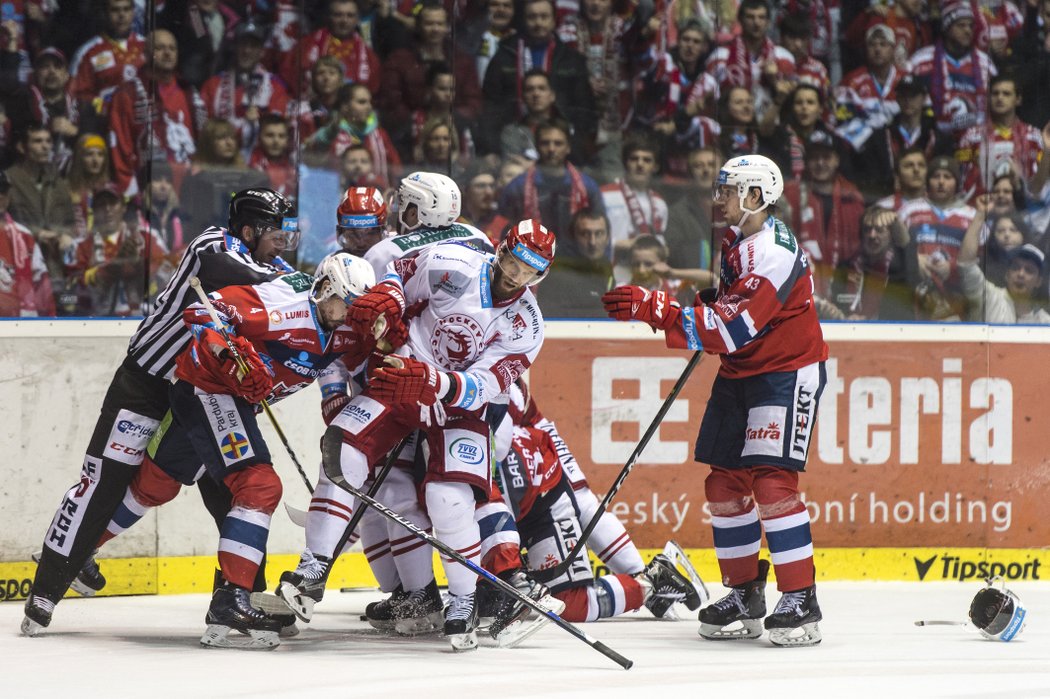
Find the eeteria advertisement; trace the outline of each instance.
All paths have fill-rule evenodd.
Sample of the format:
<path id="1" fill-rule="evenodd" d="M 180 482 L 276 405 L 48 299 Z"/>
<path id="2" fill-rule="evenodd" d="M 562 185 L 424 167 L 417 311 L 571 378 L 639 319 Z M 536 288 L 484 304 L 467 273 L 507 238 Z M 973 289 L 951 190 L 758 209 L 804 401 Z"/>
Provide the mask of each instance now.
<path id="1" fill-rule="evenodd" d="M 927 574 L 955 580 L 978 561 L 929 559 L 935 549 L 1033 549 L 1050 543 L 1050 519 L 1041 514 L 1050 495 L 1050 457 L 1046 448 L 1050 388 L 1039 358 L 1046 345 L 1021 342 L 896 341 L 869 331 L 863 340 L 829 339 L 828 380 L 820 404 L 806 472 L 801 480 L 817 548 L 930 549 L 922 559 Z M 690 353 L 665 349 L 661 337 L 635 335 L 635 339 L 610 338 L 586 341 L 550 336 L 531 375 L 531 387 L 542 412 L 554 421 L 600 497 L 615 478 L 687 364 Z M 711 547 L 709 516 L 703 492 L 707 467 L 692 460 L 693 445 L 720 358 L 706 355 L 673 405 L 610 508 L 625 521 L 640 547 L 658 548 L 671 537 L 690 549 Z M 1038 578 L 1039 568 L 1021 560 L 1015 566 Z M 770 423 L 765 431 L 795 430 L 797 426 Z"/>

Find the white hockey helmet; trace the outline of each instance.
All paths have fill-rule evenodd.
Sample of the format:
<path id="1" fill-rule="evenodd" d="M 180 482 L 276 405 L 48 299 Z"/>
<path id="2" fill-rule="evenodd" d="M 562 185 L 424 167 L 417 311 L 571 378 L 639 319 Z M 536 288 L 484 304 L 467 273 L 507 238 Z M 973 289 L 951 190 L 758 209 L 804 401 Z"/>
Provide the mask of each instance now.
<path id="1" fill-rule="evenodd" d="M 398 193 L 398 219 L 405 230 L 412 230 L 420 226 L 431 228 L 444 228 L 450 226 L 461 214 L 461 195 L 459 187 L 451 178 L 441 174 L 429 172 L 414 172 L 401 181 Z M 411 203 L 417 207 L 418 222 L 410 227 L 404 223 L 403 217 L 406 209 Z"/>
<path id="2" fill-rule="evenodd" d="M 758 213 L 768 206 L 776 204 L 784 191 L 784 181 L 780 170 L 776 163 L 767 157 L 759 155 L 746 155 L 732 158 L 722 166 L 715 184 L 715 199 L 719 202 L 719 194 L 723 186 L 735 187 L 743 210 L 749 214 Z M 764 203 L 757 209 L 751 210 L 743 207 L 743 202 L 752 187 L 760 188 Z"/>
<path id="3" fill-rule="evenodd" d="M 995 576 L 987 581 L 986 586 L 979 591 L 973 600 L 969 612 L 969 619 L 986 639 L 1008 642 L 1012 640 L 1024 629 L 1027 614 L 1027 610 L 1016 595 L 1005 587 L 1001 576 Z M 997 581 L 1000 587 L 994 587 Z"/>
<path id="4" fill-rule="evenodd" d="M 332 296 L 338 296 L 348 305 L 367 292 L 369 288 L 375 284 L 375 274 L 372 266 L 362 258 L 343 252 L 335 252 L 323 258 L 317 267 L 310 293 L 311 300 L 318 303 Z M 322 290 L 325 279 L 330 283 Z"/>

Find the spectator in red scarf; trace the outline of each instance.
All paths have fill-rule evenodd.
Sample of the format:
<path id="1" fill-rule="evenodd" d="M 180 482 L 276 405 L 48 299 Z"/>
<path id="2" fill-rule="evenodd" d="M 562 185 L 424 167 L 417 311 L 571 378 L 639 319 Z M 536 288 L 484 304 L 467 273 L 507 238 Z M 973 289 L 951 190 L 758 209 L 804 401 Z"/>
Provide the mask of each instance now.
<path id="1" fill-rule="evenodd" d="M 862 51 L 868 31 L 875 25 L 887 25 L 894 34 L 894 61 L 898 68 L 905 69 L 909 58 L 919 49 L 932 43 L 933 39 L 931 28 L 922 16 L 924 0 L 896 0 L 892 3 L 872 3 L 871 7 L 858 14 L 850 24 L 845 34 L 845 39 L 842 43 L 846 51 L 846 71 L 858 65 L 864 60 Z"/>
<path id="2" fill-rule="evenodd" d="M 281 114 L 269 113 L 260 118 L 258 126 L 259 132 L 258 143 L 253 149 L 249 158 L 248 167 L 265 173 L 269 179 L 270 188 L 293 200 L 296 193 L 297 172 L 291 150 L 290 128 L 287 121 Z"/>
<path id="3" fill-rule="evenodd" d="M 776 45 L 768 36 L 771 26 L 771 14 L 768 0 L 741 0 L 737 17 L 741 29 L 740 34 L 732 39 L 729 44 L 716 49 L 708 59 L 706 69 L 714 78 L 723 94 L 731 87 L 742 87 L 755 94 L 756 110 L 761 113 L 772 104 L 777 83 L 794 79 L 796 69 L 794 59 L 789 51 Z"/>
<path id="4" fill-rule="evenodd" d="M 634 238 L 643 235 L 654 235 L 662 240 L 668 223 L 668 206 L 662 196 L 652 188 L 654 179 L 659 167 L 659 156 L 655 143 L 642 134 L 627 136 L 622 148 L 621 163 L 624 170 L 624 177 L 601 187 L 603 207 L 610 221 L 610 233 L 615 259 L 623 262 Z"/>
<path id="5" fill-rule="evenodd" d="M 435 62 L 430 64 L 426 71 L 424 98 L 422 107 L 413 111 L 409 121 L 400 134 L 392 134 L 402 159 L 420 162 L 420 150 L 423 145 L 424 125 L 432 121 L 439 121 L 449 125 L 454 131 L 453 136 L 455 157 L 466 161 L 472 158 L 474 153 L 472 126 L 455 112 L 456 83 L 453 70 L 443 62 Z"/>
<path id="6" fill-rule="evenodd" d="M 50 129 L 55 145 L 56 164 L 62 169 L 68 166 L 80 129 L 83 104 L 79 104 L 70 90 L 71 77 L 68 70 L 66 56 L 54 46 L 42 50 L 36 57 L 32 79 L 26 94 L 27 98 L 23 111 L 12 105 L 12 119 L 16 131 L 20 131 L 27 123 L 40 123 Z M 88 109 L 89 113 L 94 116 L 93 110 Z"/>
<path id="7" fill-rule="evenodd" d="M 597 124 L 597 113 L 586 62 L 582 55 L 566 46 L 555 34 L 555 14 L 553 0 L 526 0 L 523 7 L 525 34 L 511 36 L 501 42 L 500 47 L 490 63 L 483 82 L 484 110 L 478 133 L 479 153 L 498 153 L 500 132 L 503 126 L 516 120 L 524 114 L 523 85 L 525 75 L 533 68 L 539 68 L 548 73 L 559 109 L 572 126 L 577 144 L 575 158 L 579 162 L 587 162 L 591 159 Z"/>
<path id="8" fill-rule="evenodd" d="M 731 87 L 720 96 L 717 113 L 720 127 L 718 138 L 719 149 L 727 159 L 759 151 L 758 138 L 758 129 L 755 113 L 754 97 L 748 89 L 743 87 Z"/>
<path id="9" fill-rule="evenodd" d="M 132 0 L 106 0 L 105 7 L 107 28 L 104 32 L 90 39 L 79 48 L 73 59 L 71 68 L 72 80 L 71 90 L 75 99 L 92 102 L 98 114 L 107 114 L 110 100 L 117 87 L 136 76 L 138 69 L 146 63 L 145 38 L 132 30 L 134 13 Z"/>
<path id="10" fill-rule="evenodd" d="M 795 78 L 798 84 L 810 84 L 820 91 L 824 104 L 829 104 L 831 96 L 831 83 L 827 68 L 821 61 L 814 57 L 812 49 L 816 37 L 813 24 L 805 16 L 794 14 L 786 14 L 780 22 L 780 45 L 790 52 L 795 62 Z"/>
<path id="11" fill-rule="evenodd" d="M 400 169 L 401 161 L 389 135 L 380 123 L 379 117 L 372 105 L 372 95 L 364 84 L 350 84 L 342 86 L 337 94 L 336 109 L 327 125 L 313 134 L 307 141 L 306 146 L 315 150 L 327 151 L 334 164 L 350 144 L 364 144 L 371 153 L 376 174 L 382 181 L 391 182 L 391 176 Z"/>
<path id="12" fill-rule="evenodd" d="M 792 215 L 790 225 L 808 254 L 812 266 L 815 284 L 815 295 L 827 298 L 832 274 L 839 264 L 853 256 L 860 245 L 859 226 L 864 207 L 863 197 L 853 184 L 839 173 L 840 160 L 838 146 L 831 135 L 824 131 L 814 131 L 806 142 L 804 175 L 801 181 L 790 179 L 786 180 L 784 195 L 791 206 Z"/>
<path id="13" fill-rule="evenodd" d="M 235 30 L 235 40 L 232 66 L 208 79 L 201 88 L 201 97 L 206 107 L 209 117 L 229 120 L 241 133 L 241 142 L 249 152 L 254 146 L 260 130 L 260 116 L 269 113 L 285 114 L 288 108 L 289 96 L 282 82 L 275 75 L 264 68 L 261 63 L 264 52 L 264 46 L 268 33 L 265 27 L 251 19 L 238 25 Z"/>
<path id="14" fill-rule="evenodd" d="M 572 214 L 589 207 L 602 212 L 602 198 L 598 185 L 591 177 L 581 172 L 567 160 L 571 152 L 570 128 L 567 123 L 555 120 L 537 127 L 536 134 L 539 160 L 507 185 L 501 193 L 499 211 L 511 221 L 530 218 L 539 219 L 542 224 L 557 235 L 567 230 Z"/>
<path id="15" fill-rule="evenodd" d="M 373 94 L 380 88 L 382 66 L 376 55 L 358 32 L 359 18 L 358 6 L 354 0 L 332 0 L 328 7 L 327 25 L 300 40 L 298 53 L 294 50 L 286 52 L 279 72 L 292 94 L 300 94 L 303 86 L 311 84 L 311 70 L 320 57 L 330 55 L 337 57 L 344 66 L 344 76 L 347 81 L 366 85 Z"/>
<path id="16" fill-rule="evenodd" d="M 0 317 L 21 317 L 54 316 L 56 312 L 54 296 L 48 271 L 39 246 L 28 228 L 16 222 L 8 211 L 10 184 L 5 173 L 0 172 Z"/>
<path id="17" fill-rule="evenodd" d="M 767 110 L 759 126 L 762 150 L 776 162 L 788 180 L 797 180 L 803 176 L 805 168 L 804 158 L 807 144 L 814 133 L 821 132 L 830 136 L 830 131 L 822 119 L 825 109 L 822 93 L 815 86 L 803 83 L 796 86 L 785 98 L 777 111 Z"/>

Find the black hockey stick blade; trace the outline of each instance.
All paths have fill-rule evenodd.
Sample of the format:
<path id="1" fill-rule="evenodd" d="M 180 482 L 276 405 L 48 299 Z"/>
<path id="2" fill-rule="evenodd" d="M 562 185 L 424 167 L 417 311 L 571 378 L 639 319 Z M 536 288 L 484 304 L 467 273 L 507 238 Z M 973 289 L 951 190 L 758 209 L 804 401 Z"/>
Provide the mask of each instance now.
<path id="1" fill-rule="evenodd" d="M 452 559 L 488 581 L 506 594 L 525 604 L 536 612 L 548 616 L 553 623 L 612 660 L 625 669 L 630 669 L 634 663 L 551 611 L 547 610 L 500 578 L 464 557 L 457 551 L 418 527 L 398 513 L 391 510 L 346 481 L 341 470 L 342 431 L 336 426 L 330 426 L 322 438 L 322 466 L 328 478 L 338 487 L 359 499 L 359 501 L 377 511 L 389 520 L 396 522 L 415 536 L 429 544 L 447 558 Z"/>
<path id="2" fill-rule="evenodd" d="M 694 352 L 679 378 L 614 482 L 593 514 L 573 548 L 560 563 L 544 572 L 548 579 L 554 579 L 564 574 L 583 550 L 587 542 L 610 503 L 620 489 L 651 439 L 656 433 L 666 414 L 687 382 L 691 374 L 703 357 L 702 349 Z"/>

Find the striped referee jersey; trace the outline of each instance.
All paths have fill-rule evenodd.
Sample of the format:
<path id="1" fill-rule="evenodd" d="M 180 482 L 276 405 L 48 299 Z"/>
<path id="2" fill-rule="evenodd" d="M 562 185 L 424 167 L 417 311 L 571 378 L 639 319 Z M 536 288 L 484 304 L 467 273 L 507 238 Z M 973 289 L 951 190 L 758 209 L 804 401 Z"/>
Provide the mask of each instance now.
<path id="1" fill-rule="evenodd" d="M 191 242 L 184 254 L 176 271 L 165 288 L 158 297 L 152 311 L 139 325 L 129 344 L 128 355 L 149 374 L 169 379 L 173 376 L 176 358 L 190 342 L 191 335 L 182 318 L 182 310 L 198 299 L 188 282 L 192 276 L 198 277 L 204 290 L 209 293 L 227 286 L 256 284 L 270 280 L 282 274 L 294 271 L 280 256 L 269 264 L 254 260 L 244 242 L 228 233 L 224 228 L 210 227 Z"/>

